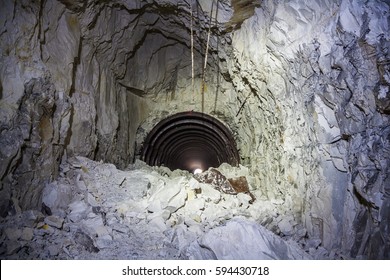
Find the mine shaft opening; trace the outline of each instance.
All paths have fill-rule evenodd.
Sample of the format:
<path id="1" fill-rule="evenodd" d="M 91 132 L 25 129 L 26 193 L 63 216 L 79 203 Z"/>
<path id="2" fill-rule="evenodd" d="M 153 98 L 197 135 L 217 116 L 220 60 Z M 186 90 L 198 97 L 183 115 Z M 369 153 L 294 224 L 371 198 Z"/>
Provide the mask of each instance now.
<path id="1" fill-rule="evenodd" d="M 143 144 L 141 155 L 141 159 L 151 166 L 166 166 L 172 170 L 179 169 L 186 170 L 192 173 L 197 173 L 206 170 L 211 167 L 218 167 L 224 162 L 236 167 L 239 163 L 239 155 L 234 138 L 230 130 L 222 122 L 211 116 L 200 112 L 189 111 L 174 114 L 160 121 L 148 134 Z"/>

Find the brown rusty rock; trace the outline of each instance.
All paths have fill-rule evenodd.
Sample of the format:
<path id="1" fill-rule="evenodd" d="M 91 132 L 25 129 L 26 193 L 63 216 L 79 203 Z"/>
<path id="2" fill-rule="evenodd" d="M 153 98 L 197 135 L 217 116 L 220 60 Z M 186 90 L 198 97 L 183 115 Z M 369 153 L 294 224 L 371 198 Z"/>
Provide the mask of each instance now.
<path id="1" fill-rule="evenodd" d="M 245 193 L 251 196 L 251 200 L 250 203 L 253 203 L 255 200 L 254 194 L 250 193 L 248 183 L 245 176 L 241 176 L 236 178 L 227 179 L 219 170 L 212 168 L 194 176 L 196 180 L 202 183 L 206 183 L 212 185 L 216 189 L 221 192 L 229 194 L 235 195 L 239 193 Z"/>
<path id="2" fill-rule="evenodd" d="M 199 182 L 204 183 L 210 184 L 216 189 L 222 192 L 229 194 L 237 194 L 237 193 L 233 188 L 227 179 L 222 173 L 217 170 L 213 168 L 210 169 L 195 176 L 195 177 Z"/>
<path id="3" fill-rule="evenodd" d="M 254 195 L 250 192 L 248 183 L 245 176 L 239 176 L 241 177 L 231 178 L 227 179 L 233 188 L 237 193 L 245 193 L 249 195 L 252 199 L 248 202 L 251 203 L 252 203 L 256 200 L 255 199 Z"/>

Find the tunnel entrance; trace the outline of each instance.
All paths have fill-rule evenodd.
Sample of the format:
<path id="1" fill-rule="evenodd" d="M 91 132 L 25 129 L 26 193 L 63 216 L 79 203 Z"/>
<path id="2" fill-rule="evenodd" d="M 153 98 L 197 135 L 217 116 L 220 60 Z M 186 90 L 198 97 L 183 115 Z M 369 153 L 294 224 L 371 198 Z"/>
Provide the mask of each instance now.
<path id="1" fill-rule="evenodd" d="M 203 113 L 190 111 L 175 114 L 159 122 L 149 133 L 144 141 L 141 153 L 141 160 L 152 166 L 166 166 L 172 170 L 177 169 L 187 170 L 193 173 L 206 170 L 210 167 L 217 167 L 223 163 L 228 163 L 233 166 L 239 165 L 239 156 L 233 136 L 229 129 L 222 123 L 214 117 Z"/>

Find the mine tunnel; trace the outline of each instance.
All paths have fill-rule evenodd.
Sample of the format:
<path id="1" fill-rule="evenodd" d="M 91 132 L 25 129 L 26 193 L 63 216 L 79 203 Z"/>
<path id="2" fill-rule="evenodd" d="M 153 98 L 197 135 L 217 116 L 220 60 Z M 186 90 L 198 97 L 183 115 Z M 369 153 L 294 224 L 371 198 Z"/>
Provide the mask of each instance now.
<path id="1" fill-rule="evenodd" d="M 219 167 L 223 162 L 235 166 L 239 165 L 239 155 L 237 150 L 235 141 L 229 129 L 223 124 L 215 118 L 206 114 L 193 111 L 178 113 L 167 118 L 158 123 L 149 133 L 143 145 L 141 159 L 151 166 L 165 166 L 173 170 L 178 169 L 187 170 L 193 173 L 196 170 L 206 170 L 212 167 Z"/>
<path id="2" fill-rule="evenodd" d="M 217 0 L 118 0 L 114 1 L 72 0 L 21 1 L 4 0 L 0 12 L 0 256 L 4 259 L 111 259 L 207 259 L 271 258 L 336 259 L 390 259 L 390 60 L 389 2 L 381 0 L 360 1 L 344 0 L 325 1 Z M 284 244 L 289 252 L 254 247 L 260 231 L 271 245 Z M 252 236 L 257 238 L 240 238 L 240 245 L 229 241 L 230 236 Z M 234 184 L 246 187 L 240 193 L 229 188 Z M 212 171 L 214 180 L 206 177 Z M 200 175 L 208 180 L 199 182 Z M 254 252 L 268 252 L 260 256 Z M 287 255 L 298 251 L 301 255 Z"/>

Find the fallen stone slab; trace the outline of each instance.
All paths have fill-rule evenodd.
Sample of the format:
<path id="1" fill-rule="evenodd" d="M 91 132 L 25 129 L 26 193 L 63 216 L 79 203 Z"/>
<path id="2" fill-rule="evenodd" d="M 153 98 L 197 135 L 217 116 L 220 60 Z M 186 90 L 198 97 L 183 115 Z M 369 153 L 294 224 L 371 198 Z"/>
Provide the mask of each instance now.
<path id="1" fill-rule="evenodd" d="M 107 239 L 111 240 L 112 239 L 109 228 L 105 226 L 103 220 L 101 216 L 97 216 L 95 215 L 94 217 L 90 219 L 84 220 L 81 222 L 82 226 L 83 232 L 88 234 L 91 238 L 96 237 Z"/>
<path id="2" fill-rule="evenodd" d="M 20 239 L 24 241 L 30 241 L 32 240 L 34 235 L 34 231 L 33 228 L 26 227 L 22 229 L 22 233 L 21 234 Z"/>
<path id="3" fill-rule="evenodd" d="M 205 207 L 205 199 L 203 198 L 195 198 L 197 199 L 188 200 L 186 203 L 185 207 L 185 211 L 188 213 L 196 213 L 200 210 L 203 210 Z"/>
<path id="4" fill-rule="evenodd" d="M 148 211 L 153 213 L 162 211 L 161 201 L 158 199 L 156 199 L 151 201 L 147 208 Z"/>
<path id="5" fill-rule="evenodd" d="M 93 239 L 87 234 L 80 230 L 79 230 L 75 233 L 74 237 L 74 241 L 78 244 L 85 248 L 87 251 L 96 253 L 100 251 L 95 245 Z"/>
<path id="6" fill-rule="evenodd" d="M 233 260 L 242 260 L 246 259 L 259 260 L 278 260 L 301 259 L 312 259 L 312 257 L 304 251 L 295 243 L 285 241 L 259 224 L 251 221 L 240 218 L 236 218 L 224 225 L 213 229 L 208 232 L 198 240 L 192 243 L 188 248 L 187 253 L 191 259 L 210 259 Z"/>
<path id="7" fill-rule="evenodd" d="M 48 246 L 47 249 L 48 252 L 50 257 L 52 257 L 57 256 L 60 252 L 60 247 L 57 245 L 53 245 L 55 244 Z"/>
<path id="8" fill-rule="evenodd" d="M 176 212 L 179 209 L 184 206 L 186 202 L 187 196 L 188 195 L 186 190 L 183 186 L 183 188 L 181 188 L 180 192 L 169 201 L 167 206 L 166 209 L 170 211 L 172 213 Z"/>
<path id="9" fill-rule="evenodd" d="M 232 187 L 237 193 L 241 193 L 248 194 L 251 198 L 251 200 L 249 200 L 249 203 L 253 203 L 256 199 L 254 195 L 250 192 L 249 187 L 249 185 L 245 176 L 239 176 L 241 177 L 229 178 L 228 180 Z"/>
<path id="10" fill-rule="evenodd" d="M 64 219 L 57 216 L 47 216 L 44 221 L 47 225 L 54 227 L 58 229 L 62 229 L 64 223 Z"/>
<path id="11" fill-rule="evenodd" d="M 155 217 L 149 221 L 149 227 L 152 231 L 155 230 L 163 232 L 164 231 L 167 229 L 167 226 L 163 217 L 159 216 L 157 217 Z"/>
<path id="12" fill-rule="evenodd" d="M 18 228 L 10 227 L 4 230 L 5 235 L 9 240 L 14 241 L 18 240 L 21 236 L 22 234 L 22 230 Z"/>
<path id="13" fill-rule="evenodd" d="M 205 201 L 209 202 L 218 203 L 221 199 L 221 193 L 217 190 L 212 187 L 208 184 L 205 184 L 203 183 L 199 185 L 201 190 L 200 197 L 204 198 L 205 200 Z"/>
<path id="14" fill-rule="evenodd" d="M 227 194 L 236 195 L 239 193 L 245 193 L 251 196 L 250 203 L 254 203 L 255 199 L 254 195 L 250 192 L 248 183 L 245 176 L 235 177 L 237 178 L 231 178 L 227 179 L 221 172 L 214 168 L 210 168 L 210 169 L 204 172 L 195 175 L 194 178 L 200 182 L 212 185 L 215 189 L 219 191 Z"/>
<path id="15" fill-rule="evenodd" d="M 89 207 L 84 201 L 76 200 L 70 204 L 68 208 L 70 212 L 67 217 L 73 222 L 78 222 L 85 218 L 87 216 Z"/>
<path id="16" fill-rule="evenodd" d="M 226 177 L 220 172 L 216 169 L 214 168 L 210 168 L 210 169 L 201 173 L 195 175 L 194 178 L 200 182 L 212 185 L 214 188 L 222 192 L 229 194 L 237 194 L 237 193 L 232 186 Z"/>
<path id="17" fill-rule="evenodd" d="M 152 192 L 150 198 L 148 199 L 150 203 L 151 202 L 157 199 L 161 202 L 161 206 L 163 209 L 167 207 L 169 201 L 171 201 L 181 190 L 182 186 L 179 185 L 181 184 L 177 184 L 169 183 L 171 184 L 164 183 L 166 184 L 160 184 L 154 192 Z"/>
<path id="18" fill-rule="evenodd" d="M 124 180 L 120 186 L 128 190 L 130 198 L 134 200 L 139 200 L 143 199 L 146 195 L 147 191 L 150 189 L 151 185 L 150 181 L 146 178 L 144 172 L 140 171 L 131 171 L 130 174 L 124 172 L 120 172 L 126 174 L 126 176 Z"/>
<path id="19" fill-rule="evenodd" d="M 278 226 L 281 232 L 282 233 L 286 236 L 289 236 L 293 234 L 293 226 L 288 218 L 283 218 L 278 224 Z"/>
<path id="20" fill-rule="evenodd" d="M 42 205 L 48 208 L 49 214 L 54 214 L 59 216 L 63 215 L 68 205 L 71 201 L 72 197 L 72 193 L 71 186 L 62 184 L 55 181 L 51 183 L 46 185 L 42 193 Z"/>

